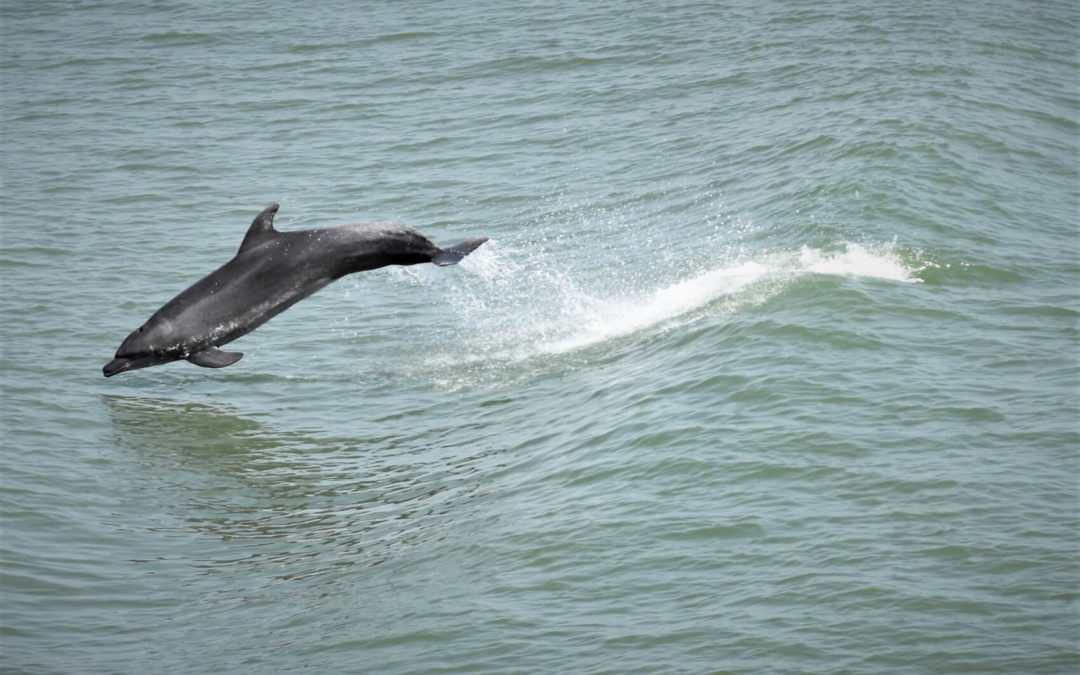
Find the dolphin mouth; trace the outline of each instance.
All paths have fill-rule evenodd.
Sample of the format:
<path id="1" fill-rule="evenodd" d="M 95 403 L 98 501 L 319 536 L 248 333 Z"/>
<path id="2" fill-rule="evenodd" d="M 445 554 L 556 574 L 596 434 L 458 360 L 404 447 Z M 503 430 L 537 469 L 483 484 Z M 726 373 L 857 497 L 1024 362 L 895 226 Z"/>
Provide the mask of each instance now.
<path id="1" fill-rule="evenodd" d="M 103 367 L 103 373 L 105 377 L 110 377 L 124 371 L 129 369 L 132 363 L 130 359 L 124 358 L 115 358 Z"/>

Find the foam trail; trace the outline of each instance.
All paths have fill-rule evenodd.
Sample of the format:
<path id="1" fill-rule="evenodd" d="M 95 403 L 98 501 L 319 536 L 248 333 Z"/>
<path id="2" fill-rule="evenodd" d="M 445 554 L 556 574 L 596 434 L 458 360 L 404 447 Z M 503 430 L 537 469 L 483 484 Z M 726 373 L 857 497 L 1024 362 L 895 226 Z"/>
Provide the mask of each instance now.
<path id="1" fill-rule="evenodd" d="M 459 298 L 458 311 L 468 326 L 469 342 L 480 351 L 475 360 L 521 361 L 540 356 L 569 353 L 651 329 L 660 329 L 694 320 L 695 312 L 738 312 L 774 297 L 799 278 L 811 273 L 859 278 L 874 278 L 910 283 L 922 281 L 906 266 L 892 244 L 873 248 L 846 242 L 842 251 L 828 252 L 805 246 L 798 251 L 766 252 L 710 269 L 693 269 L 688 277 L 659 288 L 640 288 L 649 281 L 637 276 L 604 286 L 607 290 L 589 290 L 568 274 L 536 262 L 516 251 L 504 250 L 494 243 L 463 262 L 474 275 L 471 290 Z"/>
<path id="2" fill-rule="evenodd" d="M 768 274 L 767 268 L 755 262 L 746 262 L 729 267 L 711 270 L 636 298 L 614 301 L 592 300 L 593 312 L 585 317 L 580 329 L 571 335 L 539 345 L 542 351 L 549 353 L 564 353 L 630 334 L 677 319 L 722 297 L 733 295 Z"/>

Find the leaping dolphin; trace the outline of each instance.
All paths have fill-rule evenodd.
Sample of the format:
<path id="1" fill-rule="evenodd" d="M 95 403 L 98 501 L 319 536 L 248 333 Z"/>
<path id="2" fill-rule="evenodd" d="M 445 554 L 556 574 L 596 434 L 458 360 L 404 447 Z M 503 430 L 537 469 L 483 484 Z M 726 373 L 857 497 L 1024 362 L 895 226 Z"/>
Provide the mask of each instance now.
<path id="1" fill-rule="evenodd" d="M 275 203 L 260 213 L 252 223 L 235 257 L 168 302 L 123 341 L 111 362 L 102 368 L 105 376 L 185 359 L 201 367 L 220 368 L 235 364 L 244 354 L 224 351 L 218 348 L 248 333 L 296 303 L 345 275 L 392 265 L 410 265 L 430 262 L 440 266 L 454 265 L 488 239 L 475 238 L 447 248 L 439 248 L 411 226 L 389 221 L 285 232 L 274 230 L 273 219 L 280 206 Z"/>

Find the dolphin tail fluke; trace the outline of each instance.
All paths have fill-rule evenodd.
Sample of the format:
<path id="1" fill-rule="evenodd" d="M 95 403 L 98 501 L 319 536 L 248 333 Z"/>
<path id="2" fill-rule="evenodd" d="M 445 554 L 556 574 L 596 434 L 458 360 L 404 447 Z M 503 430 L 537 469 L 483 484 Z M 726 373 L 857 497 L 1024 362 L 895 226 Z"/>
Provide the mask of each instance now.
<path id="1" fill-rule="evenodd" d="M 237 352 L 226 352 L 212 346 L 204 350 L 192 354 L 186 359 L 192 363 L 199 366 L 209 368 L 222 368 L 233 364 L 240 360 L 244 353 Z"/>
<path id="2" fill-rule="evenodd" d="M 456 264 L 482 244 L 489 239 L 484 237 L 467 240 L 454 246 L 442 249 L 432 258 L 432 262 L 438 266 L 446 266 Z"/>

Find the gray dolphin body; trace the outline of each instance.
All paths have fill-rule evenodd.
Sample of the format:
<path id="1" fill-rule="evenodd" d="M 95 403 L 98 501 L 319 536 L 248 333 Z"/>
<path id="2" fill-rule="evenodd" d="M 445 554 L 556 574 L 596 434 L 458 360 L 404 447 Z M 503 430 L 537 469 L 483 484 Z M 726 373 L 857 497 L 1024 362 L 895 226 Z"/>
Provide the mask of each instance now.
<path id="1" fill-rule="evenodd" d="M 430 262 L 440 266 L 454 265 L 488 239 L 471 239 L 449 248 L 440 248 L 410 226 L 393 222 L 379 222 L 279 233 L 272 224 L 279 206 L 275 203 L 256 216 L 234 258 L 175 297 L 123 341 L 112 360 L 102 369 L 106 378 L 127 371 L 183 360 L 205 367 L 222 368 L 239 361 L 243 353 L 222 351 L 219 347 L 241 337 L 308 296 L 345 275 L 390 265 L 410 265 Z"/>

